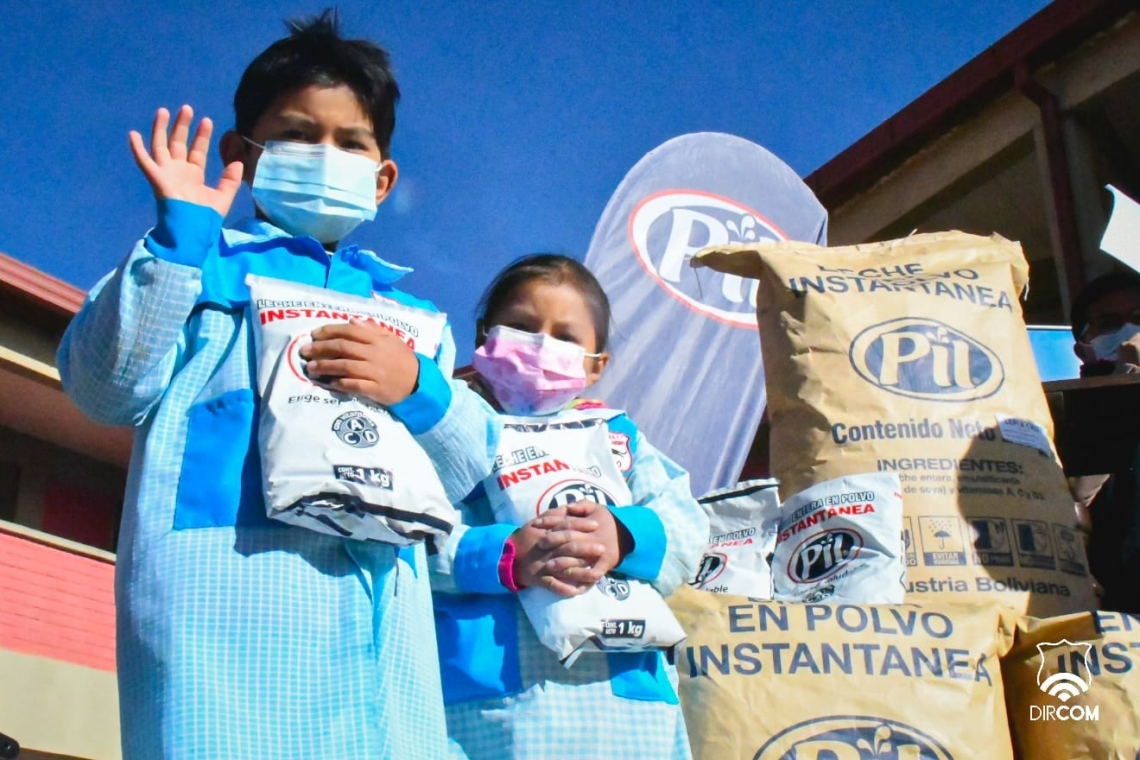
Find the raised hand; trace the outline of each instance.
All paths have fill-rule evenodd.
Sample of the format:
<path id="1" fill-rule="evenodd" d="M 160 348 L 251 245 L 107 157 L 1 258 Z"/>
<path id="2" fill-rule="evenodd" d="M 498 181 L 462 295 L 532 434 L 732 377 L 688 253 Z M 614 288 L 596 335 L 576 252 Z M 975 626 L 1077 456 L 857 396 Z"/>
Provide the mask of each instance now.
<path id="1" fill-rule="evenodd" d="M 302 347 L 301 355 L 307 362 L 306 371 L 312 379 L 320 378 L 321 384 L 335 391 L 363 396 L 386 406 L 390 406 L 406 399 L 415 389 L 419 375 L 419 363 L 414 353 L 402 340 L 378 325 L 357 321 L 346 324 L 336 323 L 320 327 L 312 332 L 312 344 Z"/>
<path id="2" fill-rule="evenodd" d="M 212 208 L 224 217 L 228 213 L 241 183 L 243 166 L 239 160 L 226 166 L 216 188 L 209 187 L 204 179 L 207 157 L 213 125 L 209 118 L 201 118 L 192 142 L 187 146 L 193 111 L 189 105 L 183 105 L 179 111 L 168 139 L 167 130 L 171 114 L 164 108 L 158 108 L 152 128 L 150 152 L 146 150 L 141 134 L 135 130 L 129 133 L 130 146 L 137 164 L 151 185 L 157 199 L 180 200 Z"/>

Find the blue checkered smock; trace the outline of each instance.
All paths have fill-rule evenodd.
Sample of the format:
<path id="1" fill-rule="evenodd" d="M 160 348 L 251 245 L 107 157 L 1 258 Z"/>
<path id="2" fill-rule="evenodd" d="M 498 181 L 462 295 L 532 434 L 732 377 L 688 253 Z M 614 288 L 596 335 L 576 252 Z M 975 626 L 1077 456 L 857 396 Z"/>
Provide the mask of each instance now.
<path id="1" fill-rule="evenodd" d="M 352 246 L 328 255 L 313 238 L 294 238 L 256 219 L 222 232 L 220 216 L 206 208 L 174 200 L 161 206 L 158 225 L 92 293 L 64 336 L 58 359 L 64 387 L 78 406 L 98 422 L 136 426 L 116 567 L 118 663 L 123 753 L 125 760 L 189 759 L 296 760 L 432 759 L 446 756 L 446 737 L 425 552 L 340 539 L 268 521 L 265 514 L 256 444 L 256 383 L 244 277 L 247 271 L 369 297 L 374 292 L 412 305 L 435 308 L 391 286 L 406 271 Z M 430 434 L 469 443 L 474 451 L 488 432 L 480 416 L 464 415 L 467 397 L 459 391 Z M 465 493 L 475 481 L 459 459 L 441 466 L 449 481 Z M 437 361 L 449 377 L 454 359 L 454 344 L 448 329 Z"/>
<path id="2" fill-rule="evenodd" d="M 482 485 L 460 503 L 462 522 L 439 552 L 430 560 L 451 757 L 460 760 L 687 760 L 692 756 L 676 692 L 676 672 L 659 653 L 585 653 L 568 669 L 539 641 L 517 598 L 499 580 L 498 563 L 513 526 L 497 524 Z M 690 493 L 688 473 L 649 443 L 625 414 L 608 420 L 613 447 L 634 502 L 612 509 L 634 539 L 634 549 L 615 570 L 649 582 L 665 596 L 694 577 L 709 534 L 708 518 Z M 461 452 L 434 443 L 425 449 L 439 462 L 446 463 Z M 558 414 L 542 419 L 557 421 Z"/>

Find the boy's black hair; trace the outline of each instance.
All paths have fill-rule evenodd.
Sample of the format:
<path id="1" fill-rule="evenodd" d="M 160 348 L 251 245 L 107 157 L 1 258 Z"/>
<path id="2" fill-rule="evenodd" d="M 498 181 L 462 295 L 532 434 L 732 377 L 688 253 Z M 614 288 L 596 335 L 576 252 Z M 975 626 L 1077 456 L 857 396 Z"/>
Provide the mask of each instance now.
<path id="1" fill-rule="evenodd" d="M 499 273 L 483 293 L 476 310 L 478 323 L 485 324 L 489 316 L 493 316 L 519 287 L 532 280 L 541 280 L 553 285 L 568 283 L 577 288 L 584 298 L 590 311 L 594 324 L 597 352 L 605 351 L 608 343 L 611 314 L 610 302 L 604 290 L 592 272 L 579 262 L 566 256 L 549 253 L 525 255 L 515 260 Z"/>
<path id="2" fill-rule="evenodd" d="M 376 141 L 383 156 L 387 158 L 395 122 L 395 107 L 400 95 L 386 51 L 370 41 L 342 39 L 338 30 L 338 17 L 335 10 L 327 9 L 316 18 L 290 19 L 286 23 L 291 35 L 274 43 L 254 59 L 244 72 L 234 96 L 235 128 L 239 134 L 249 137 L 255 124 L 275 100 L 283 94 L 309 86 L 349 86 L 371 121 Z"/>
<path id="3" fill-rule="evenodd" d="M 1135 289 L 1140 290 L 1140 276 L 1130 272 L 1114 272 L 1097 278 L 1090 282 L 1074 301 L 1071 310 L 1071 329 L 1075 339 L 1081 340 L 1087 327 L 1089 315 L 1093 305 L 1106 296 L 1118 291 Z"/>

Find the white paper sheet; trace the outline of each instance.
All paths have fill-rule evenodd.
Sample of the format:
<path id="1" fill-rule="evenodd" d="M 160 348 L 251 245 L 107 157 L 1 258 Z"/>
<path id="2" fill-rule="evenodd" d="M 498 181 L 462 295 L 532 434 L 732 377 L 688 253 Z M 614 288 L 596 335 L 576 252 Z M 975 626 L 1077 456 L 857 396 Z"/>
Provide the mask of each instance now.
<path id="1" fill-rule="evenodd" d="M 1106 185 L 1107 189 L 1113 193 L 1114 199 L 1113 210 L 1100 244 L 1101 249 L 1139 273 L 1140 271 L 1140 204 L 1113 186 Z"/>

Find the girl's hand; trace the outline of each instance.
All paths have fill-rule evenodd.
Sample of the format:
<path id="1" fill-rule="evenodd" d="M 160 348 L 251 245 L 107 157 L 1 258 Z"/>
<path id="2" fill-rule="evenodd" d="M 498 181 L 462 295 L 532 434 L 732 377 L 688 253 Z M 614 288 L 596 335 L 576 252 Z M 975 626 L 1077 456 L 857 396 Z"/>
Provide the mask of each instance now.
<path id="1" fill-rule="evenodd" d="M 548 512 L 539 518 L 544 526 L 553 523 L 540 543 L 541 547 L 549 553 L 550 558 L 544 569 L 546 573 L 560 582 L 587 588 L 598 581 L 621 561 L 621 543 L 616 519 L 610 509 L 592 502 L 578 502 L 565 508 L 566 516 L 560 519 L 554 517 Z"/>
<path id="2" fill-rule="evenodd" d="M 415 354 L 402 340 L 378 325 L 355 320 L 347 324 L 339 323 L 322 326 L 312 332 L 313 343 L 301 348 L 301 357 L 307 361 L 306 372 L 313 379 L 320 378 L 320 384 L 335 391 L 362 396 L 388 407 L 404 400 L 415 390 L 419 376 L 419 363 Z"/>
<path id="3" fill-rule="evenodd" d="M 209 187 L 204 180 L 210 139 L 213 127 L 210 118 L 201 119 L 191 144 L 186 147 L 193 111 L 189 105 L 182 105 L 169 136 L 166 134 L 171 114 L 164 108 L 158 108 L 152 127 L 150 153 L 146 149 L 141 134 L 135 130 L 129 133 L 130 146 L 136 162 L 150 184 L 157 199 L 181 200 L 211 208 L 224 217 L 228 212 L 241 185 L 243 166 L 241 162 L 234 162 L 226 166 L 216 188 Z"/>
<path id="4" fill-rule="evenodd" d="M 576 583 L 563 581 L 548 572 L 547 566 L 551 559 L 549 551 L 541 546 L 549 531 L 542 525 L 542 521 L 547 518 L 556 521 L 565 515 L 565 509 L 553 510 L 517 529 L 511 536 L 516 551 L 512 571 L 515 582 L 522 588 L 541 587 L 563 596 L 574 596 L 587 589 L 590 584 L 581 585 Z"/>

